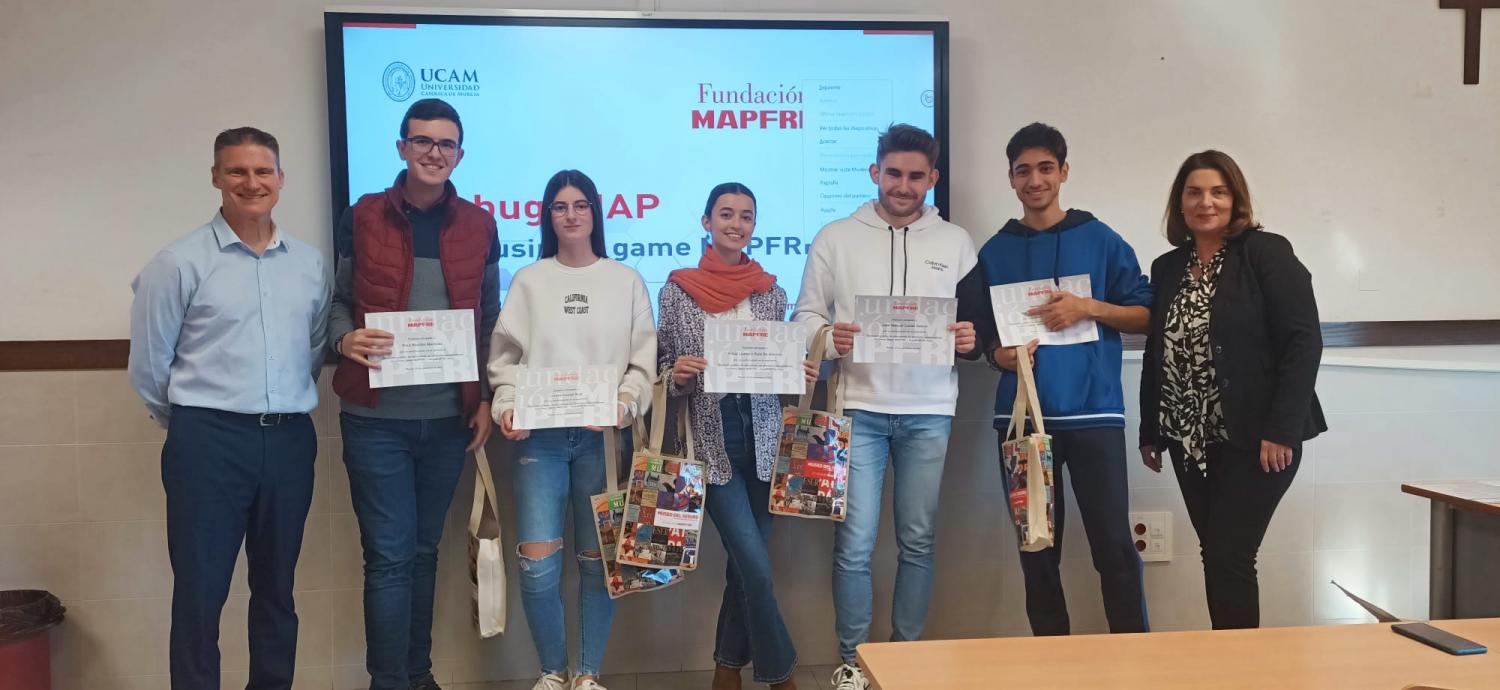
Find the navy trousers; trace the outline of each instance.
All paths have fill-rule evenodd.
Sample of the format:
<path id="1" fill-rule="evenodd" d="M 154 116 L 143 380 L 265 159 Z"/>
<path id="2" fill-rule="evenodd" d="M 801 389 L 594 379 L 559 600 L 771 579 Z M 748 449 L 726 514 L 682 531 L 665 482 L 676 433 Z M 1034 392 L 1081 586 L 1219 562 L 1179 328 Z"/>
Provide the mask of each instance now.
<path id="1" fill-rule="evenodd" d="M 287 690 L 293 682 L 298 622 L 292 593 L 295 570 L 313 492 L 316 433 L 309 415 L 248 415 L 201 408 L 174 407 L 162 456 L 162 479 L 166 494 L 168 549 L 174 576 L 170 640 L 171 687 L 175 690 L 217 690 L 220 686 L 220 654 L 218 646 L 220 618 L 241 544 L 245 545 L 250 590 L 248 635 L 250 657 L 248 690 Z"/>
<path id="2" fill-rule="evenodd" d="M 1111 633 L 1149 632 L 1149 626 L 1144 596 L 1142 563 L 1130 534 L 1125 440 L 1122 428 L 1091 428 L 1052 432 L 1055 482 L 1054 545 L 1044 550 L 1019 554 L 1025 583 L 1027 614 L 1035 636 L 1066 635 L 1070 633 L 1070 620 L 1064 596 L 1060 567 L 1066 509 L 1062 483 L 1065 477 L 1071 482 L 1098 576 L 1106 615 Z"/>

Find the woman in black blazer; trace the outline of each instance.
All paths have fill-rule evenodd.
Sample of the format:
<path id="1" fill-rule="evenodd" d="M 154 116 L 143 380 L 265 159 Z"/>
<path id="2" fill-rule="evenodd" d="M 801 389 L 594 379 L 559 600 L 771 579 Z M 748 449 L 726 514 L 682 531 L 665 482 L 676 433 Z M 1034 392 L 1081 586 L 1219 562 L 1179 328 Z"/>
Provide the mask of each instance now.
<path id="1" fill-rule="evenodd" d="M 1313 388 L 1323 348 L 1310 275 L 1284 237 L 1264 231 L 1254 220 L 1248 188 L 1239 167 L 1227 154 L 1210 150 L 1190 156 L 1181 166 L 1171 189 L 1165 221 L 1167 238 L 1176 248 L 1153 261 L 1151 272 L 1154 300 L 1142 371 L 1140 449 L 1145 466 L 1159 473 L 1168 453 L 1201 547 L 1209 612 L 1214 629 L 1259 627 L 1259 605 L 1256 556 L 1272 515 L 1301 463 L 1301 444 L 1327 428 Z"/>

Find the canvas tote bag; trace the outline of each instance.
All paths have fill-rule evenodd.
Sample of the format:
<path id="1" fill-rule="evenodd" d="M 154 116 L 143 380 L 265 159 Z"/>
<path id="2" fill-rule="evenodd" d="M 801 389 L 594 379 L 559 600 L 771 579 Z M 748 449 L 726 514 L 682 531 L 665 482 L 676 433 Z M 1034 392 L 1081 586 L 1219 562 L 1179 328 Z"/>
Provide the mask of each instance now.
<path id="1" fill-rule="evenodd" d="M 504 632 L 506 618 L 507 586 L 497 498 L 489 463 L 484 448 L 480 447 L 475 452 L 476 469 L 474 494 L 469 523 L 469 569 L 474 622 L 482 638 L 489 638 Z"/>
<path id="2" fill-rule="evenodd" d="M 1054 488 L 1052 438 L 1046 434 L 1029 355 L 1025 346 L 1016 347 L 1018 380 L 1013 411 L 1001 452 L 1002 471 L 1006 474 L 1009 508 L 1016 527 L 1020 550 L 1028 552 L 1039 551 L 1053 546 Z M 1025 431 L 1027 414 L 1032 418 L 1034 432 L 1028 435 Z"/>
<path id="3" fill-rule="evenodd" d="M 614 428 L 605 428 L 606 482 L 605 492 L 591 496 L 591 504 L 603 562 L 606 591 L 613 600 L 632 594 L 651 591 L 667 587 L 682 581 L 683 577 L 678 570 L 663 568 L 647 568 L 620 564 L 617 559 L 627 491 L 620 486 L 617 468 L 619 464 L 618 433 Z M 634 425 L 633 441 L 634 451 L 642 451 L 646 443 L 646 435 L 638 419 Z"/>
<path id="4" fill-rule="evenodd" d="M 827 386 L 829 411 L 811 410 L 815 382 L 810 382 L 797 405 L 784 407 L 782 432 L 771 480 L 768 511 L 777 515 L 844 521 L 846 517 L 852 419 L 843 413 L 841 372 L 837 364 Z M 810 357 L 815 362 L 822 361 L 830 326 L 824 326 L 816 333 Z"/>
<path id="5" fill-rule="evenodd" d="M 667 372 L 654 384 L 649 439 L 646 446 L 633 454 L 620 532 L 618 559 L 620 564 L 652 568 L 695 569 L 697 565 L 706 497 L 707 466 L 694 458 L 692 429 L 687 420 L 687 405 L 679 406 L 676 416 L 680 438 L 684 439 L 684 456 L 666 455 L 662 450 L 668 413 L 666 400 Z"/>

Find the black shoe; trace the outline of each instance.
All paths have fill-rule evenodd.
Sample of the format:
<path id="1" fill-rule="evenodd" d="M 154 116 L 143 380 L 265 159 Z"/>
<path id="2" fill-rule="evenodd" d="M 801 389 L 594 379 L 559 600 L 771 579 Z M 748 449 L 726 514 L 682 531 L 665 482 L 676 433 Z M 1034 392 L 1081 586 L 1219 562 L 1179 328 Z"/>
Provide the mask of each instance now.
<path id="1" fill-rule="evenodd" d="M 442 690 L 430 673 L 422 678 L 412 680 L 410 684 L 410 690 Z"/>

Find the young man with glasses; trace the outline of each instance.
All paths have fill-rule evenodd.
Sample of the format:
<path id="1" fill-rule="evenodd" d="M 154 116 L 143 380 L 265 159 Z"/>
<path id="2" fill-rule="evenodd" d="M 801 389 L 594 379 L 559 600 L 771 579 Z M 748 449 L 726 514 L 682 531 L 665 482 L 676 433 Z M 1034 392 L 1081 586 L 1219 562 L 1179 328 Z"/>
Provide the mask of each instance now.
<path id="1" fill-rule="evenodd" d="M 431 633 L 437 553 L 447 511 L 468 453 L 483 445 L 492 431 L 490 387 L 484 375 L 489 337 L 499 313 L 498 237 L 494 217 L 459 196 L 449 178 L 463 158 L 463 129 L 458 113 L 443 100 L 425 99 L 412 104 L 402 121 L 396 150 L 406 167 L 386 191 L 364 195 L 342 216 L 335 233 L 336 269 L 328 342 L 341 357 L 333 382 L 340 399 L 343 452 L 364 555 L 364 600 L 367 661 L 372 690 L 433 690 L 438 688 L 431 673 Z M 429 384 L 370 389 L 368 370 L 392 350 L 393 334 L 364 326 L 365 315 L 372 312 L 439 310 L 474 309 L 478 360 L 477 381 L 454 384 Z"/>

